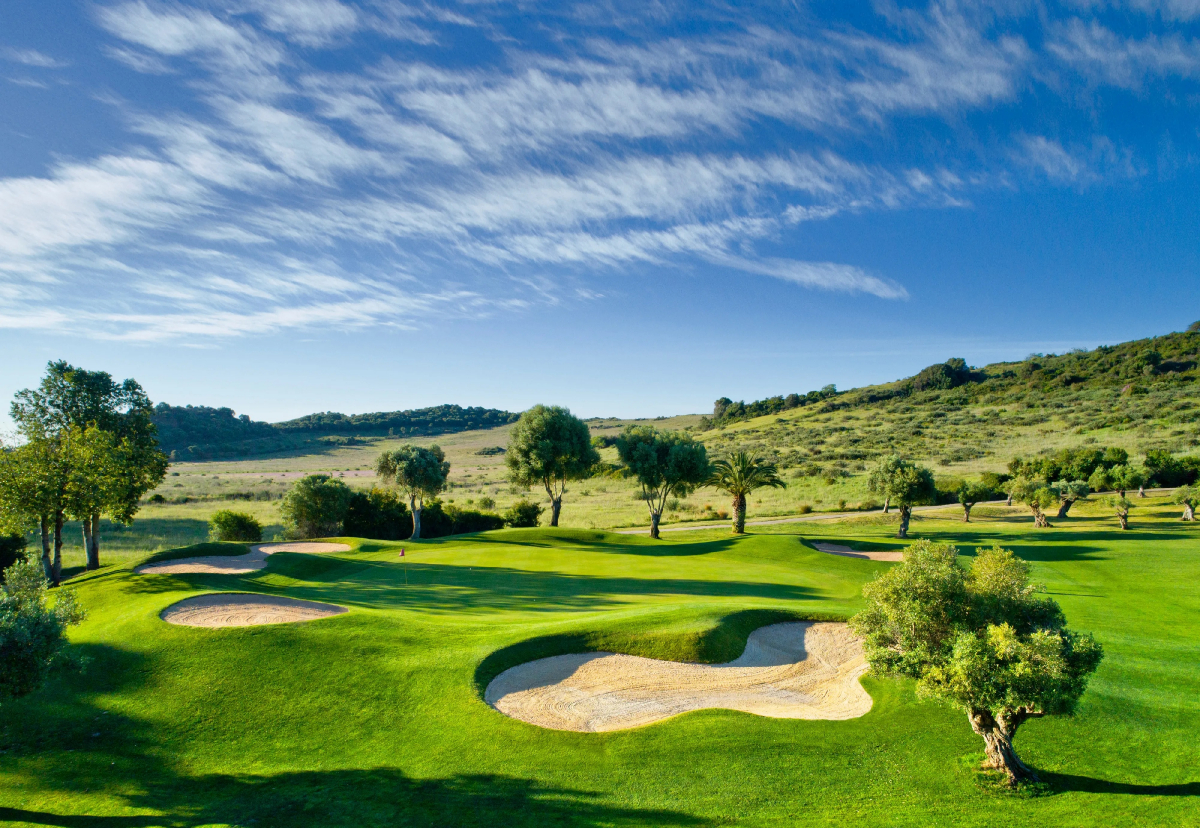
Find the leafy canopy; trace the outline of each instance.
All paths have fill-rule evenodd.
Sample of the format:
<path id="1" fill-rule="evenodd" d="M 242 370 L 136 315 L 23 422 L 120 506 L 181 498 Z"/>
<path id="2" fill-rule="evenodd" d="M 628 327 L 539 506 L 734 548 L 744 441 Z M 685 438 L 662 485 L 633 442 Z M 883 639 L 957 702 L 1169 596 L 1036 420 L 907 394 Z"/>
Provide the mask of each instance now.
<path id="1" fill-rule="evenodd" d="M 660 513 L 669 497 L 686 496 L 709 479 L 710 467 L 705 446 L 683 432 L 661 431 L 647 425 L 630 425 L 624 430 L 617 442 L 618 456 L 639 483 L 652 512 Z"/>
<path id="2" fill-rule="evenodd" d="M 585 479 L 601 458 L 592 444 L 589 430 L 586 424 L 564 407 L 537 405 L 522 414 L 512 431 L 505 457 L 511 481 L 521 486 L 543 485 L 552 500 L 556 500 L 564 493 L 566 481 Z"/>
<path id="3" fill-rule="evenodd" d="M 326 475 L 309 475 L 298 481 L 285 495 L 280 504 L 280 513 L 289 535 L 304 538 L 336 536 L 340 535 L 352 494 L 350 488 L 341 481 Z"/>
<path id="4" fill-rule="evenodd" d="M 873 493 L 890 499 L 893 504 L 904 507 L 935 502 L 937 493 L 933 474 L 925 467 L 907 461 L 895 455 L 890 455 L 883 458 L 872 471 L 868 479 L 868 488 Z"/>
<path id="5" fill-rule="evenodd" d="M 427 497 L 432 498 L 445 489 L 450 468 L 442 449 L 436 445 L 427 448 L 405 444 L 396 450 L 382 453 L 376 461 L 376 473 L 387 485 L 394 485 L 414 500 L 422 500 Z"/>

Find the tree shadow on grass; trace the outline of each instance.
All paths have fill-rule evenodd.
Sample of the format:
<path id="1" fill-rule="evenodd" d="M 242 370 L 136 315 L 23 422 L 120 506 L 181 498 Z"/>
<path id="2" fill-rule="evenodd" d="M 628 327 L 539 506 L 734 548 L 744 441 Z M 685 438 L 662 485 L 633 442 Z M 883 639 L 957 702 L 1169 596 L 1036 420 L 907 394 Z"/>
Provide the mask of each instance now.
<path id="1" fill-rule="evenodd" d="M 1170 784 L 1150 785 L 1116 782 L 1077 775 L 1046 772 L 1039 772 L 1040 777 L 1056 791 L 1074 791 L 1091 793 L 1145 796 L 1200 797 L 1200 781 Z"/>

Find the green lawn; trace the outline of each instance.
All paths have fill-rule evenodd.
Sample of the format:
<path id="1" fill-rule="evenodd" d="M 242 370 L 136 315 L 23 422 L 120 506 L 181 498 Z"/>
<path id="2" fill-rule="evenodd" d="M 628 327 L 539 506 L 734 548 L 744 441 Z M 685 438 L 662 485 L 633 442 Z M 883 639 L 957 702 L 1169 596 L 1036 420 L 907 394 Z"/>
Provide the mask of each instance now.
<path id="1" fill-rule="evenodd" d="M 662 542 L 585 530 L 516 530 L 408 544 L 403 563 L 395 545 L 363 541 L 335 557 L 276 554 L 265 570 L 245 576 L 134 576 L 128 562 L 74 580 L 91 617 L 72 637 L 92 660 L 85 674 L 57 679 L 39 696 L 0 708 L 0 821 L 54 826 L 367 825 L 457 826 L 962 825 L 999 826 L 1200 825 L 1200 531 L 1162 501 L 1140 501 L 1128 533 L 1093 505 L 1051 530 L 1033 532 L 1028 520 L 1001 515 L 967 524 L 927 517 L 914 522 L 914 535 L 956 542 L 965 550 L 999 541 L 1030 561 L 1075 628 L 1095 633 L 1107 655 L 1075 718 L 1032 721 L 1018 735 L 1018 750 L 1051 784 L 1043 796 L 1002 795 L 979 783 L 971 766 L 982 747 L 960 712 L 915 699 L 911 683 L 867 678 L 875 707 L 862 719 L 840 722 L 775 720 L 727 711 L 700 711 L 632 731 L 600 734 L 553 732 L 508 719 L 482 703 L 482 688 L 497 672 L 531 657 L 601 647 L 657 657 L 723 661 L 738 654 L 751 628 L 787 617 L 845 617 L 858 608 L 861 584 L 890 565 L 826 555 L 805 546 L 804 537 L 889 545 L 889 527 L 877 520 L 781 525 L 736 541 L 716 530 L 670 536 Z M 159 621 L 158 611 L 185 596 L 212 590 L 269 592 L 343 604 L 351 613 L 307 624 L 225 630 L 178 628 Z"/>

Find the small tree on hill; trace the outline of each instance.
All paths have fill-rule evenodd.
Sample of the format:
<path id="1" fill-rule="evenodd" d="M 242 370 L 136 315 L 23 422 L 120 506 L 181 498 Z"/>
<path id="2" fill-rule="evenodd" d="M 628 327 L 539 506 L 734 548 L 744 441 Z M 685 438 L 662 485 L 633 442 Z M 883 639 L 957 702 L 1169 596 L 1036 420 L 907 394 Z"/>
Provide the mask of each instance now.
<path id="1" fill-rule="evenodd" d="M 67 654 L 66 628 L 80 623 L 85 616 L 72 591 L 66 588 L 58 590 L 53 608 L 47 605 L 47 581 L 37 561 L 15 563 L 4 571 L 4 583 L 0 591 L 0 699 L 20 698 L 39 689 L 52 669 L 73 660 Z"/>
<path id="2" fill-rule="evenodd" d="M 1086 499 L 1090 492 L 1088 484 L 1083 480 L 1069 481 L 1063 480 L 1053 484 L 1052 489 L 1059 498 L 1059 507 L 1056 518 L 1066 518 L 1072 505 L 1079 499 Z"/>
<path id="3" fill-rule="evenodd" d="M 413 525 L 412 540 L 420 540 L 421 514 L 425 498 L 433 498 L 446 488 L 450 466 L 445 460 L 443 451 L 436 445 L 426 448 L 410 445 L 405 445 L 393 451 L 382 453 L 377 460 L 375 470 L 380 479 L 388 485 L 395 485 L 408 499 Z"/>
<path id="4" fill-rule="evenodd" d="M 993 492 L 990 487 L 981 482 L 972 483 L 964 481 L 956 491 L 958 502 L 963 506 L 963 522 L 970 522 L 970 513 L 975 504 L 992 496 Z"/>
<path id="5" fill-rule="evenodd" d="M 643 498 L 647 504 L 651 517 L 650 537 L 660 538 L 659 523 L 667 500 L 673 497 L 685 497 L 708 480 L 710 469 L 705 446 L 683 432 L 659 431 L 650 426 L 628 426 L 616 442 L 620 458 L 640 484 Z"/>
<path id="6" fill-rule="evenodd" d="M 712 466 L 712 471 L 707 484 L 732 496 L 733 533 L 742 535 L 745 531 L 746 496 L 757 489 L 767 487 L 781 488 L 787 486 L 778 476 L 776 465 L 742 451 L 737 451 L 727 459 L 717 460 Z"/>
<path id="7" fill-rule="evenodd" d="M 302 538 L 325 537 L 340 535 L 352 492 L 343 482 L 326 475 L 319 474 L 307 476 L 298 481 L 285 495 L 280 504 L 280 513 L 289 535 Z"/>
<path id="8" fill-rule="evenodd" d="M 1020 476 L 1006 483 L 1006 490 L 1012 499 L 1025 504 L 1030 508 L 1034 518 L 1034 525 L 1038 528 L 1051 528 L 1043 510 L 1058 502 L 1058 494 L 1039 479 Z"/>
<path id="9" fill-rule="evenodd" d="M 973 730 L 984 740 L 987 767 L 1005 772 L 1010 785 L 1037 778 L 1019 758 L 1012 743 L 1021 724 L 1034 717 L 1072 714 L 1103 654 L 1093 637 L 1068 630 L 1061 610 L 1053 600 L 1037 597 L 1038 589 L 1029 583 L 1029 565 L 1000 547 L 979 550 L 969 572 L 957 564 L 957 548 L 921 540 L 904 550 L 904 562 L 879 576 L 862 589 L 867 608 L 852 618 L 849 625 L 864 639 L 864 649 L 873 673 L 914 677 L 920 694 L 945 701 L 966 712 Z"/>
<path id="10" fill-rule="evenodd" d="M 511 482 L 521 486 L 542 485 L 551 502 L 550 526 L 557 527 L 567 482 L 586 478 L 601 458 L 592 444 L 589 430 L 586 424 L 564 407 L 537 405 L 522 414 L 512 432 L 505 456 Z"/>
<path id="11" fill-rule="evenodd" d="M 1105 504 L 1115 512 L 1121 529 L 1127 531 L 1129 527 L 1128 522 L 1129 511 L 1133 507 L 1133 503 L 1126 498 L 1118 495 L 1109 497 L 1105 499 Z"/>
<path id="12" fill-rule="evenodd" d="M 907 538 L 913 505 L 932 504 L 936 499 L 936 487 L 933 473 L 928 469 L 895 456 L 890 456 L 882 459 L 868 480 L 868 487 L 872 493 L 880 495 L 897 506 L 900 516 L 898 538 Z"/>
<path id="13" fill-rule="evenodd" d="M 502 517 L 505 525 L 511 528 L 532 528 L 538 526 L 540 517 L 544 510 L 542 506 L 529 500 L 523 499 L 515 503 L 503 513 Z"/>
<path id="14" fill-rule="evenodd" d="M 213 541 L 231 541 L 253 543 L 259 543 L 262 539 L 262 526 L 253 516 L 247 513 L 228 510 L 218 510 L 209 518 L 209 538 Z"/>
<path id="15" fill-rule="evenodd" d="M 1200 500 L 1200 488 L 1193 486 L 1180 486 L 1174 493 L 1173 498 L 1173 502 L 1183 506 L 1183 513 L 1182 520 L 1190 522 L 1195 520 L 1195 509 Z"/>

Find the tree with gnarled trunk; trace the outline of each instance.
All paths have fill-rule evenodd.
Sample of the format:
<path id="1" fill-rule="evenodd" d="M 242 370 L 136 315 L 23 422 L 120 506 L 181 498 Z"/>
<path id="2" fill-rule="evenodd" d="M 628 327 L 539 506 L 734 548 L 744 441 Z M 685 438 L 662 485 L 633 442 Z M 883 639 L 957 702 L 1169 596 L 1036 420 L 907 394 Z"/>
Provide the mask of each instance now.
<path id="1" fill-rule="evenodd" d="M 1089 635 L 1070 632 L 1058 603 L 1038 596 L 1039 588 L 1029 584 L 1029 565 L 1004 548 L 979 549 L 969 572 L 959 566 L 957 548 L 921 540 L 906 549 L 902 562 L 863 587 L 867 608 L 850 619 L 851 628 L 864 639 L 864 651 L 874 674 L 915 677 L 920 695 L 948 702 L 966 712 L 973 730 L 984 740 L 986 756 L 984 767 L 1004 772 L 1010 785 L 1038 779 L 1032 770 L 1020 760 L 1013 743 L 1020 725 L 1034 717 L 1072 714 L 1103 654 L 1100 645 Z"/>
<path id="2" fill-rule="evenodd" d="M 586 478 L 601 458 L 592 444 L 590 432 L 587 425 L 564 407 L 537 405 L 522 414 L 512 431 L 505 455 L 511 481 L 520 486 L 542 485 L 550 499 L 551 507 L 550 526 L 557 528 L 567 482 Z"/>
<path id="3" fill-rule="evenodd" d="M 616 445 L 620 459 L 638 481 L 651 518 L 650 537 L 656 539 L 660 538 L 659 523 L 667 500 L 672 497 L 685 497 L 708 480 L 711 471 L 705 446 L 683 432 L 660 431 L 650 426 L 627 426 L 618 439 Z"/>
<path id="4" fill-rule="evenodd" d="M 1111 488 L 1115 490 L 1120 498 L 1124 499 L 1128 489 L 1143 487 L 1145 480 L 1145 473 L 1138 467 L 1128 464 L 1112 467 L 1109 472 L 1109 480 Z"/>
<path id="5" fill-rule="evenodd" d="M 1060 519 L 1066 518 L 1070 509 L 1077 500 L 1086 499 L 1090 492 L 1087 482 L 1082 480 L 1068 481 L 1063 480 L 1055 483 L 1050 487 L 1056 494 L 1059 500 L 1059 507 L 1056 517 Z"/>
<path id="6" fill-rule="evenodd" d="M 1177 488 L 1173 495 L 1172 501 L 1176 504 L 1183 506 L 1183 514 L 1181 520 L 1190 522 L 1195 520 L 1195 509 L 1200 500 L 1200 488 L 1188 485 Z"/>
<path id="7" fill-rule="evenodd" d="M 1058 495 L 1040 479 L 1021 476 L 1009 481 L 1006 485 L 1006 490 L 1012 499 L 1025 504 L 1030 508 L 1034 518 L 1034 525 L 1038 528 L 1051 528 L 1043 510 L 1058 502 Z"/>
<path id="8" fill-rule="evenodd" d="M 1128 519 L 1129 513 L 1134 504 L 1125 497 L 1117 495 L 1105 499 L 1105 503 L 1109 508 L 1113 509 L 1122 530 L 1129 530 Z"/>
<path id="9" fill-rule="evenodd" d="M 711 475 L 708 481 L 709 485 L 732 496 L 733 525 L 732 530 L 735 535 L 745 533 L 746 496 L 757 489 L 767 487 L 782 488 L 787 485 L 778 477 L 777 466 L 742 450 L 732 454 L 729 458 L 716 461 L 713 465 Z"/>
<path id="10" fill-rule="evenodd" d="M 993 490 L 988 486 L 982 483 L 963 482 L 956 491 L 957 499 L 963 509 L 963 522 L 970 522 L 970 514 L 974 505 L 982 500 L 992 496 Z"/>
<path id="11" fill-rule="evenodd" d="M 386 485 L 394 485 L 408 497 L 413 523 L 412 541 L 419 540 L 421 528 L 420 522 L 424 499 L 434 497 L 446 488 L 450 465 L 445 459 L 444 453 L 437 444 L 427 448 L 410 445 L 405 445 L 393 451 L 381 453 L 376 462 L 375 472 Z"/>
<path id="12" fill-rule="evenodd" d="M 897 538 L 907 538 L 913 506 L 935 502 L 937 493 L 934 477 L 930 470 L 922 466 L 906 461 L 895 455 L 883 457 L 869 477 L 867 486 L 871 492 L 882 496 L 895 504 L 901 517 Z"/>

